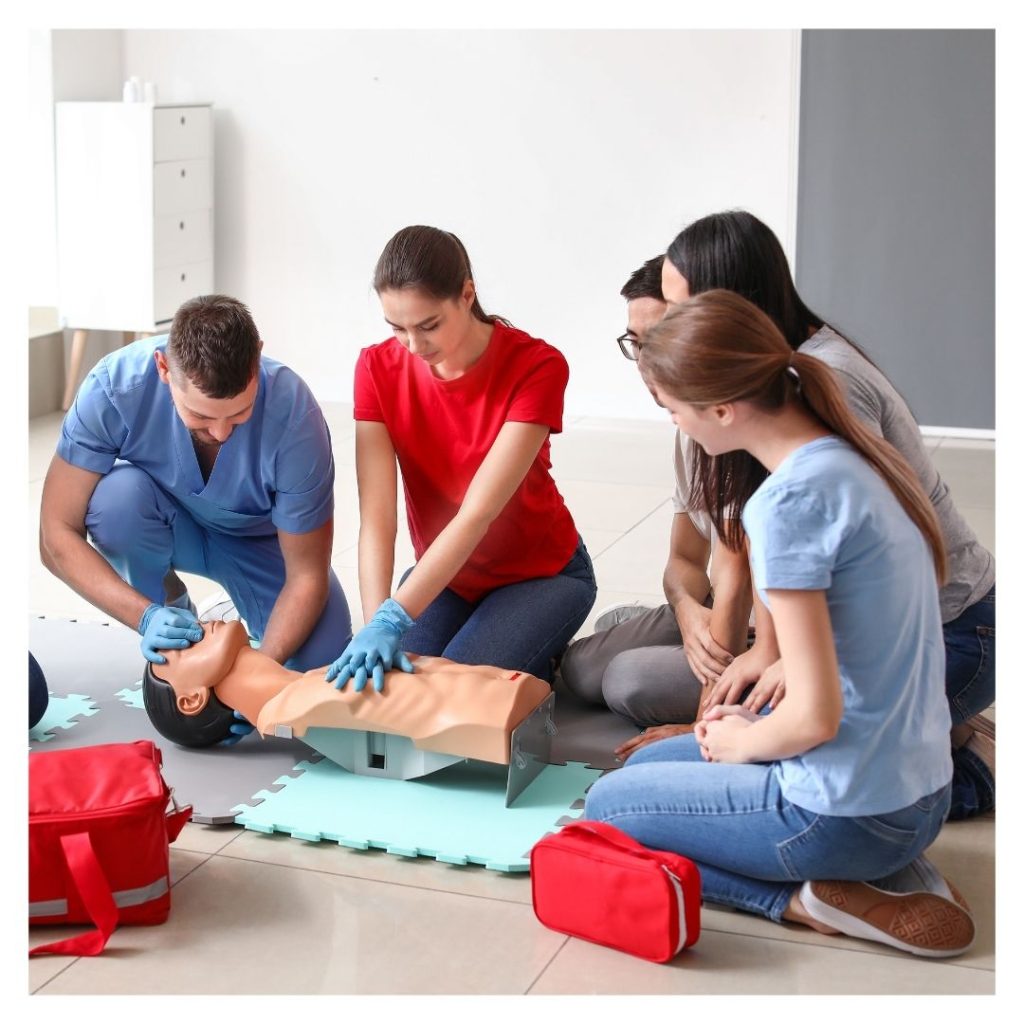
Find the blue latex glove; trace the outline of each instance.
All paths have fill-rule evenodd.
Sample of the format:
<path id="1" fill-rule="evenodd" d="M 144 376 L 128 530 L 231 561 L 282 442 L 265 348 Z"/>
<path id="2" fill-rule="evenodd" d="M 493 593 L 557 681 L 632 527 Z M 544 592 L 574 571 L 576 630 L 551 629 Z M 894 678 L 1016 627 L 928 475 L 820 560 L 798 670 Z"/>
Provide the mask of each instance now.
<path id="1" fill-rule="evenodd" d="M 153 664 L 166 664 L 166 659 L 159 651 L 169 649 L 183 649 L 203 639 L 204 633 L 195 614 L 187 609 L 158 605 L 154 603 L 149 606 L 143 614 L 136 630 L 143 636 L 141 648 L 146 659 Z"/>
<path id="2" fill-rule="evenodd" d="M 365 688 L 368 678 L 372 675 L 374 688 L 379 692 L 383 690 L 385 672 L 394 668 L 410 673 L 415 670 L 408 656 L 400 649 L 401 639 L 414 622 L 398 602 L 388 598 L 381 604 L 368 624 L 352 639 L 339 658 L 328 667 L 325 680 L 334 683 L 337 689 L 343 688 L 351 677 L 354 681 L 354 692 L 360 692 Z"/>
<path id="3" fill-rule="evenodd" d="M 238 720 L 229 727 L 230 735 L 221 741 L 216 745 L 227 747 L 232 746 L 238 742 L 245 736 L 254 731 L 254 725 L 249 722 L 238 710 L 233 710 L 235 720 Z"/>

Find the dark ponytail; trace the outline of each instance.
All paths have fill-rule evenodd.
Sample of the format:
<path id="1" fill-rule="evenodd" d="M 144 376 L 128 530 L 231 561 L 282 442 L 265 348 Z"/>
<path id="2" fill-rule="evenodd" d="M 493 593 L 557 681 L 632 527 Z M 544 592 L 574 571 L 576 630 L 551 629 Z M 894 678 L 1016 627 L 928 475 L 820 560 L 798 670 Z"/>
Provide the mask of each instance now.
<path id="1" fill-rule="evenodd" d="M 401 229 L 387 243 L 376 264 L 373 282 L 374 291 L 417 289 L 438 300 L 458 299 L 467 280 L 473 280 L 471 264 L 465 246 L 455 234 L 437 228 L 421 225 L 415 225 Z M 475 294 L 470 311 L 474 318 L 485 323 L 508 322 L 499 317 L 485 313 L 478 298 Z"/>

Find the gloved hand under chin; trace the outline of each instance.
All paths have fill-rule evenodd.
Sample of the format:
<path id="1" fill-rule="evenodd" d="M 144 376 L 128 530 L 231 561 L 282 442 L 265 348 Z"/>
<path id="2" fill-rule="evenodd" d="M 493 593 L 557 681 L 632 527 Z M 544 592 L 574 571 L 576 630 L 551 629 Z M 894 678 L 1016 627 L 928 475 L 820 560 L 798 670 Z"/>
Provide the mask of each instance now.
<path id="1" fill-rule="evenodd" d="M 394 668 L 411 673 L 415 670 L 408 657 L 400 648 L 402 638 L 414 622 L 397 601 L 388 598 L 379 607 L 370 621 L 353 638 L 340 656 L 328 668 L 325 679 L 339 689 L 343 688 L 350 679 L 354 680 L 354 692 L 362 692 L 368 679 L 372 675 L 374 688 L 380 693 L 383 689 L 385 672 Z"/>
<path id="2" fill-rule="evenodd" d="M 166 664 L 166 659 L 159 651 L 173 649 L 179 650 L 203 639 L 204 633 L 195 614 L 187 609 L 159 605 L 154 603 L 145 610 L 136 629 L 142 636 L 141 649 L 146 659 L 153 664 Z"/>

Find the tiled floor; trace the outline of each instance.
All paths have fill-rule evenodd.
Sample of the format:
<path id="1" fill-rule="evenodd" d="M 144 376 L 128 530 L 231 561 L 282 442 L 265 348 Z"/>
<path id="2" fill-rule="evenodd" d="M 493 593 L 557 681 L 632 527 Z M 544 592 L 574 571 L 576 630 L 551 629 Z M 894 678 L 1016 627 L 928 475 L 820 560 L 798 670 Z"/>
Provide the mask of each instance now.
<path id="1" fill-rule="evenodd" d="M 979 932 L 972 951 L 955 961 L 925 961 L 855 939 L 831 938 L 735 912 L 705 907 L 701 942 L 668 966 L 657 966 L 548 931 L 532 917 L 528 878 L 416 860 L 222 827 L 188 825 L 172 850 L 174 884 L 172 918 L 160 928 L 121 930 L 101 958 L 43 958 L 29 962 L 29 990 L 44 993 L 413 993 L 528 994 L 867 993 L 988 994 L 994 992 L 994 816 L 946 825 L 929 855 L 955 881 L 974 909 Z M 671 425 L 586 418 L 569 422 L 551 446 L 555 476 L 595 559 L 601 593 L 582 633 L 588 633 L 599 608 L 622 599 L 657 603 L 671 515 Z M 994 553 L 994 444 L 929 438 L 927 443 L 966 518 Z M 359 618 L 356 581 L 357 512 L 350 408 L 328 406 L 338 470 L 334 563 Z M 102 615 L 33 563 L 29 608 L 33 613 L 101 620 Z M 32 420 L 29 441 L 30 544 L 35 544 L 42 481 L 59 431 L 60 416 Z M 187 579 L 198 601 L 216 588 L 204 579 Z M 395 565 L 409 565 L 412 550 L 403 535 Z M 36 942 L 70 933 L 52 929 L 32 935 Z"/>

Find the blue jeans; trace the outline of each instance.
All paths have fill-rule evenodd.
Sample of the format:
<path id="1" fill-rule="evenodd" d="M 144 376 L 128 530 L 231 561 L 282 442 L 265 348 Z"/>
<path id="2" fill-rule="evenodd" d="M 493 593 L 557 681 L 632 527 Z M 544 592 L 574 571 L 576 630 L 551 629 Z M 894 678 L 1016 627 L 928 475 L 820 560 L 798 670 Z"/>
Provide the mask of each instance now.
<path id="1" fill-rule="evenodd" d="M 500 668 L 527 672 L 549 682 L 553 679 L 553 660 L 561 655 L 593 606 L 597 591 L 593 565 L 581 538 L 576 551 L 558 575 L 531 579 L 497 588 L 475 602 L 467 601 L 446 587 L 422 613 L 403 639 L 403 650 L 422 655 L 441 656 L 463 664 L 492 665 Z M 410 567 L 403 576 L 403 580 L 412 572 Z"/>
<path id="2" fill-rule="evenodd" d="M 254 638 L 261 641 L 271 612 L 286 579 L 284 562 L 277 536 L 240 536 L 205 529 L 146 473 L 133 465 L 121 463 L 100 479 L 88 505 L 85 524 L 95 546 L 124 580 L 154 603 L 165 603 L 164 579 L 170 568 L 207 577 L 224 586 Z M 331 570 L 327 604 L 308 638 L 286 663 L 287 667 L 303 672 L 330 663 L 345 648 L 352 635 L 349 608 L 339 580 Z"/>
<path id="3" fill-rule="evenodd" d="M 995 699 L 995 611 L 996 593 L 994 585 L 983 598 L 965 610 L 959 617 L 943 626 L 946 654 L 946 689 L 953 725 L 960 724 L 989 707 Z M 964 748 L 952 752 L 954 768 L 951 806 L 949 816 L 951 820 L 963 819 L 993 809 L 995 801 L 994 776 L 976 754 Z"/>
<path id="4" fill-rule="evenodd" d="M 584 817 L 613 824 L 649 848 L 675 851 L 698 863 L 704 899 L 779 920 L 804 880 L 835 879 L 868 881 L 882 878 L 907 865 L 931 844 L 944 822 L 949 802 L 949 785 L 901 810 L 880 815 L 849 817 L 822 815 L 802 808 L 784 798 L 770 764 L 712 764 L 702 760 L 693 734 L 668 738 L 640 749 L 621 768 L 595 781 L 587 796 Z"/>

